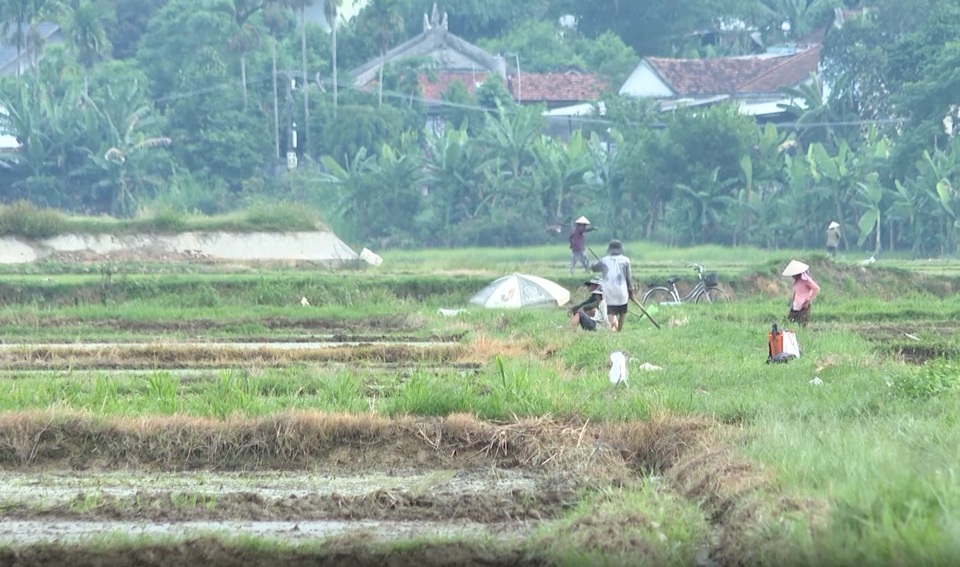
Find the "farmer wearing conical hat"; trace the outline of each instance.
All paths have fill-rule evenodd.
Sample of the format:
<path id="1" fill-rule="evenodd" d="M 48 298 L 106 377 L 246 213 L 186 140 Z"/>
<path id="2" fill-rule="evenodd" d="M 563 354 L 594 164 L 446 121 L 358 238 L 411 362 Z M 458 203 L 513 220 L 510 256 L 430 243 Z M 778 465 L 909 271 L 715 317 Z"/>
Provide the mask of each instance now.
<path id="1" fill-rule="evenodd" d="M 576 221 L 573 229 L 569 237 L 571 253 L 571 257 L 569 269 L 570 274 L 572 276 L 578 262 L 583 266 L 584 270 L 589 272 L 589 267 L 587 258 L 585 254 L 586 245 L 585 244 L 585 233 L 596 230 L 596 229 L 590 226 L 590 222 L 585 216 L 581 216 Z"/>
<path id="2" fill-rule="evenodd" d="M 829 254 L 833 257 L 835 257 L 837 249 L 839 245 L 840 239 L 839 223 L 834 221 L 829 224 L 826 230 L 826 248 Z"/>
<path id="3" fill-rule="evenodd" d="M 809 266 L 793 259 L 787 266 L 783 272 L 784 276 L 792 277 L 794 281 L 792 297 L 790 303 L 790 310 L 788 316 L 788 320 L 804 326 L 808 323 L 812 303 L 820 291 L 820 287 L 809 274 Z"/>

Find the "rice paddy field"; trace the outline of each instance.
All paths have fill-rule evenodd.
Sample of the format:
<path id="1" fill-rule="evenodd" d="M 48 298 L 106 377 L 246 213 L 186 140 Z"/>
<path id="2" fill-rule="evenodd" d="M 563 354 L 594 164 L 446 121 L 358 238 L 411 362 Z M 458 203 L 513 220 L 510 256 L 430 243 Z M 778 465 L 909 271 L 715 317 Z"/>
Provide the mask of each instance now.
<path id="1" fill-rule="evenodd" d="M 659 330 L 631 309 L 623 334 L 572 332 L 565 308 L 489 311 L 466 303 L 471 295 L 498 276 L 520 271 L 552 279 L 571 290 L 574 303 L 585 299 L 584 274 L 568 275 L 564 248 L 385 252 L 381 268 L 328 270 L 305 265 L 233 265 L 210 263 L 40 264 L 2 267 L 0 276 L 0 565 L 214 565 L 524 565 L 949 565 L 960 555 L 960 302 L 960 261 L 886 258 L 865 266 L 855 257 L 723 248 L 669 249 L 638 243 L 626 247 L 643 290 L 676 273 L 687 290 L 695 281 L 690 261 L 716 272 L 733 301 L 725 305 L 687 304 L 654 308 Z M 796 329 L 803 356 L 786 364 L 767 364 L 767 334 L 773 322 L 785 327 L 789 282 L 778 273 L 793 256 L 806 260 L 822 288 L 809 327 Z M 615 350 L 628 354 L 628 383 L 614 387 L 606 376 Z"/>

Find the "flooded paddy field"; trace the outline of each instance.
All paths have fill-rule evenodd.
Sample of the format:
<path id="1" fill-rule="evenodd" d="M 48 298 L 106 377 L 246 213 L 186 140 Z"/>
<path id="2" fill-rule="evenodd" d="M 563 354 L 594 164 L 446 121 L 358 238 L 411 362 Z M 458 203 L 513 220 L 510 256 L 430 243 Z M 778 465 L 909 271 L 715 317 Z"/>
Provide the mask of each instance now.
<path id="1" fill-rule="evenodd" d="M 476 555 L 452 555 L 466 564 L 515 564 L 519 554 L 535 564 L 551 564 L 543 545 L 558 545 L 556 530 L 617 548 L 619 540 L 601 518 L 608 507 L 617 506 L 621 490 L 640 490 L 664 515 L 631 519 L 633 537 L 663 543 L 672 515 L 690 513 L 667 486 L 694 474 L 687 464 L 672 461 L 704 431 L 704 422 L 675 422 L 607 428 L 534 419 L 505 423 L 484 422 L 463 414 L 440 419 L 294 414 L 256 420 L 236 419 L 219 422 L 172 417 L 145 420 L 103 419 L 49 414 L 4 415 L 0 421 L 0 510 L 0 560 L 6 548 L 31 565 L 66 558 L 94 562 L 114 542 L 151 542 L 122 547 L 121 558 L 144 546 L 190 547 L 202 541 L 260 541 L 297 547 L 314 560 L 325 560 L 330 549 L 314 548 L 321 542 L 344 546 L 343 553 L 385 561 L 400 543 L 410 554 L 398 564 L 451 564 L 423 558 L 450 540 Z M 664 481 L 641 472 L 647 466 L 663 468 Z M 720 473 L 712 464 L 695 475 Z M 239 554 L 244 545 L 223 543 Z M 584 518 L 569 526 L 569 515 Z M 664 551 L 653 549 L 651 559 Z"/>
<path id="2" fill-rule="evenodd" d="M 959 443 L 947 416 L 958 413 L 953 365 L 960 328 L 953 302 L 922 296 L 891 303 L 843 295 L 845 278 L 861 278 L 862 270 L 820 278 L 825 298 L 809 327 L 797 330 L 803 357 L 784 365 L 766 365 L 766 334 L 784 302 L 749 298 L 763 284 L 781 294 L 778 271 L 740 283 L 735 303 L 708 310 L 686 305 L 660 312 L 662 330 L 631 315 L 623 335 L 573 332 L 564 308 L 497 313 L 478 310 L 448 318 L 437 311 L 463 302 L 423 303 L 376 290 L 328 311 L 300 305 L 301 294 L 249 292 L 256 301 L 237 307 L 206 292 L 104 305 L 6 306 L 0 316 L 0 565 L 224 565 L 660 565 L 782 565 L 804 556 L 800 564 L 880 564 L 879 556 L 927 559 L 947 547 L 960 492 L 954 471 Z M 628 354 L 629 382 L 615 387 L 608 382 L 609 355 L 617 349 Z M 901 536 L 920 523 L 927 546 Z M 337 275 L 342 290 L 363 276 Z M 868 274 L 879 285 L 894 277 Z"/>

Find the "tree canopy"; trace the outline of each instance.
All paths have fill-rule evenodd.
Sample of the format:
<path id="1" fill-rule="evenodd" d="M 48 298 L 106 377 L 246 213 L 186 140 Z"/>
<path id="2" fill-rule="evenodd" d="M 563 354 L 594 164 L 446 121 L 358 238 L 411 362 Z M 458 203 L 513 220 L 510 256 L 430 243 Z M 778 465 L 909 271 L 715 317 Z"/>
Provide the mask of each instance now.
<path id="1" fill-rule="evenodd" d="M 0 2 L 3 40 L 23 52 L 36 47 L 25 72 L 0 77 L 0 127 L 18 146 L 0 154 L 0 199 L 127 217 L 148 206 L 216 212 L 260 199 L 294 199 L 321 208 L 331 224 L 357 242 L 380 246 L 508 245 L 551 241 L 560 228 L 582 213 L 599 220 L 609 235 L 686 244 L 814 246 L 831 219 L 841 223 L 845 247 L 909 249 L 924 254 L 957 253 L 960 170 L 956 154 L 960 111 L 954 94 L 960 89 L 960 5 L 932 0 L 874 0 L 860 4 L 830 0 L 589 0 L 452 0 L 437 5 L 451 32 L 507 59 L 510 73 L 567 71 L 574 67 L 603 76 L 615 90 L 645 55 L 710 56 L 746 54 L 761 44 L 788 43 L 823 29 L 822 79 L 783 93 L 794 101 L 785 111 L 789 124 L 761 124 L 726 103 L 662 113 L 650 102 L 605 95 L 589 117 L 545 118 L 545 107 L 517 103 L 501 78 L 447 83 L 433 101 L 422 91 L 437 75 L 429 57 L 386 63 L 368 87 L 356 88 L 348 72 L 422 31 L 422 19 L 433 3 L 410 0 L 376 0 L 350 20 L 340 19 L 336 34 L 304 19 L 304 0 L 79 0 L 68 2 Z M 38 31 L 45 20 L 55 20 L 63 29 L 63 42 L 41 43 Z M 298 169 L 287 171 L 287 153 L 297 157 Z"/>

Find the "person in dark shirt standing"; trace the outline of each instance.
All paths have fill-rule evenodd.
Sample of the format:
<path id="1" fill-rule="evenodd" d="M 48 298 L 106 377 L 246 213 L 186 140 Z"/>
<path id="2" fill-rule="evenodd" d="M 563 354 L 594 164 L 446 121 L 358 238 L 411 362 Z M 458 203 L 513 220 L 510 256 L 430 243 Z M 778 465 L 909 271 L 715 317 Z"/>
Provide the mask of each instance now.
<path id="1" fill-rule="evenodd" d="M 570 276 L 574 273 L 577 263 L 581 264 L 586 272 L 590 271 L 588 260 L 585 254 L 586 247 L 585 240 L 585 233 L 596 230 L 596 229 L 590 226 L 590 221 L 584 216 L 582 216 L 575 221 L 574 228 L 569 237 L 571 253 L 571 257 L 569 269 Z"/>

